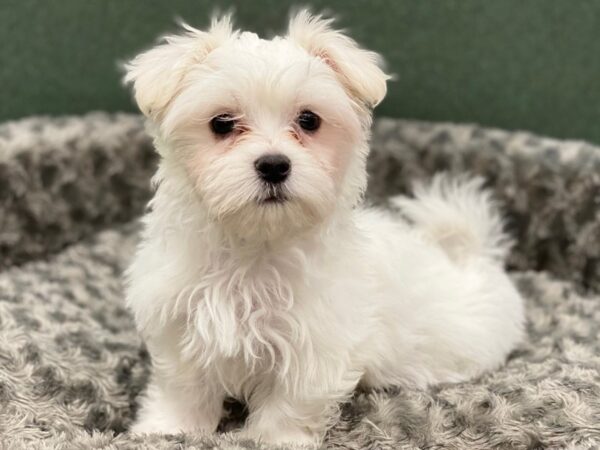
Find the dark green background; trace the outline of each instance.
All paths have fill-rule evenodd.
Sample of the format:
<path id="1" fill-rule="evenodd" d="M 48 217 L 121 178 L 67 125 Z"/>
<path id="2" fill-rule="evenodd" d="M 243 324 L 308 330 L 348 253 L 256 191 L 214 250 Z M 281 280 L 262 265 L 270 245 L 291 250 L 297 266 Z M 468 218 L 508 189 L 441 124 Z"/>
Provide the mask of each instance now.
<path id="1" fill-rule="evenodd" d="M 316 10 L 328 9 L 340 16 L 340 25 L 349 28 L 358 41 L 382 53 L 399 79 L 390 84 L 389 95 L 377 112 L 381 115 L 441 121 L 473 122 L 511 129 L 527 129 L 556 137 L 581 138 L 600 143 L 600 0 L 394 0 L 318 1 L 306 1 Z M 80 113 L 91 110 L 133 110 L 130 94 L 122 88 L 115 62 L 151 45 L 158 35 L 176 29 L 173 19 L 177 15 L 194 26 L 204 26 L 217 5 L 223 10 L 234 4 L 238 23 L 264 35 L 283 30 L 290 7 L 298 2 L 269 0 L 245 1 L 161 0 L 0 0 L 0 120 L 38 114 Z"/>

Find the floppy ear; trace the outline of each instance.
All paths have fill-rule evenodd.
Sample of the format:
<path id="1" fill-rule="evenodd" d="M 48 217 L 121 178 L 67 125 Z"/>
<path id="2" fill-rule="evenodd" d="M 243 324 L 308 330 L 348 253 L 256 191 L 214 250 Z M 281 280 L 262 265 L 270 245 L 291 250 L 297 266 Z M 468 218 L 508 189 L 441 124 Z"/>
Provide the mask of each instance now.
<path id="1" fill-rule="evenodd" d="M 333 69 L 348 92 L 362 103 L 372 108 L 381 102 L 385 96 L 387 90 L 386 81 L 391 78 L 382 71 L 383 59 L 376 53 L 361 49 L 355 41 L 338 30 L 332 28 L 333 19 L 312 15 L 306 10 L 302 10 L 290 20 L 287 37 L 301 46 L 310 54 L 321 59 Z"/>
<path id="2" fill-rule="evenodd" d="M 210 52 L 220 45 L 234 34 L 230 16 L 225 16 L 219 19 L 213 18 L 209 31 L 205 32 L 194 28 L 184 23 L 181 24 L 186 32 L 181 35 L 166 36 L 160 40 L 164 42 L 149 50 L 138 55 L 124 66 L 126 73 L 124 80 L 124 84 L 132 84 L 136 102 L 144 115 L 152 119 L 159 120 L 174 97 L 178 94 L 185 76 L 194 65 L 202 62 Z"/>

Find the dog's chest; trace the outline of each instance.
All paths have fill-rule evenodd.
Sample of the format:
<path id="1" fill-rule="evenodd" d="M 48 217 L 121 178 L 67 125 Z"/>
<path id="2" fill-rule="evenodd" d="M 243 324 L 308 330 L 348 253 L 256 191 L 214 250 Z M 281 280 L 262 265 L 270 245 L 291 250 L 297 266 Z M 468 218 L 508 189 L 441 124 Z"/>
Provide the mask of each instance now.
<path id="1" fill-rule="evenodd" d="M 215 361 L 219 359 L 240 359 L 251 367 L 267 364 L 275 366 L 291 352 L 294 345 L 293 336 L 297 335 L 301 326 L 294 305 L 296 289 L 287 275 L 272 265 L 266 265 L 262 267 L 254 267 L 252 272 L 245 268 L 236 270 L 230 268 L 207 272 L 193 290 L 194 294 L 188 309 L 189 317 L 187 331 L 187 342 L 197 342 L 199 357 L 207 362 Z"/>

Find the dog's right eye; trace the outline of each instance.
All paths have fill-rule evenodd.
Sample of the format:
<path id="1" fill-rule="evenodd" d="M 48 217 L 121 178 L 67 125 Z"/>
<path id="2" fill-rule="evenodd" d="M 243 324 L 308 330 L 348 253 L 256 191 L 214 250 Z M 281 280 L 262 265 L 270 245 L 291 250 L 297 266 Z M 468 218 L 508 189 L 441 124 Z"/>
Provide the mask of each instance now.
<path id="1" fill-rule="evenodd" d="M 234 130 L 236 123 L 235 119 L 231 115 L 227 114 L 222 114 L 213 118 L 210 122 L 210 126 L 212 131 L 217 135 L 223 136 L 229 134 Z"/>

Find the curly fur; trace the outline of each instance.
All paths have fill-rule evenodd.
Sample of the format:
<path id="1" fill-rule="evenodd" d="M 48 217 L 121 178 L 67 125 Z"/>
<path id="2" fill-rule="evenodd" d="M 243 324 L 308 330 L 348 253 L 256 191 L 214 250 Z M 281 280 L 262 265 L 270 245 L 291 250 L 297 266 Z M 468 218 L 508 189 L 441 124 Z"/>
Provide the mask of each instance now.
<path id="1" fill-rule="evenodd" d="M 214 432 L 223 416 L 223 402 L 227 394 L 246 403 L 250 412 L 242 435 L 267 442 L 320 445 L 327 431 L 338 419 L 340 405 L 349 399 L 356 387 L 428 386 L 446 382 L 459 382 L 499 368 L 524 335 L 523 300 L 502 267 L 509 247 L 500 216 L 480 180 L 434 178 L 430 187 L 418 187 L 413 198 L 396 199 L 395 204 L 412 224 L 387 211 L 363 207 L 372 108 L 384 98 L 388 77 L 378 65 L 381 59 L 332 27 L 330 21 L 303 11 L 292 18 L 287 36 L 264 40 L 252 33 L 234 31 L 229 17 L 215 21 L 206 33 L 186 26 L 186 32 L 136 57 L 127 67 L 126 81 L 132 84 L 141 111 L 147 116 L 161 159 L 155 181 L 157 190 L 144 221 L 142 240 L 127 275 L 127 301 L 153 360 L 154 374 L 132 431 L 139 433 Z M 255 167 L 264 155 L 281 155 L 291 162 L 291 174 L 279 185 L 262 179 Z M 298 118 L 307 112 L 316 113 L 321 127 L 307 131 Z M 219 117 L 228 117 L 232 129 L 220 134 L 210 125 Z M 271 203 L 264 199 L 279 190 L 283 198 Z"/>

